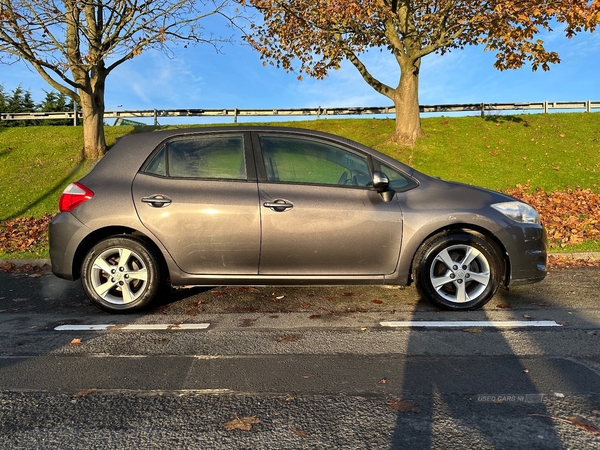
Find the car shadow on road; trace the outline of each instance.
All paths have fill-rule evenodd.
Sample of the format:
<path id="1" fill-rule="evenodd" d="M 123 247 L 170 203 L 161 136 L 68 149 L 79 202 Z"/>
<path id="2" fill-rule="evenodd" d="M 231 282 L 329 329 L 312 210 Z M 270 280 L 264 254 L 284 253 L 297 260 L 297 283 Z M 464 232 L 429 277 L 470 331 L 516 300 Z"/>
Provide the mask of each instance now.
<path id="1" fill-rule="evenodd" d="M 563 419 L 589 415 L 600 392 L 600 373 L 580 359 L 560 356 L 556 335 L 549 339 L 551 333 L 562 333 L 564 329 L 532 328 L 514 328 L 500 329 L 475 326 L 471 328 L 461 327 L 444 331 L 412 327 L 406 348 L 404 369 L 398 376 L 402 377 L 402 387 L 389 405 L 398 409 L 395 429 L 391 441 L 391 449 L 418 448 L 464 448 L 465 443 L 478 443 L 478 448 L 566 448 L 575 446 L 572 433 L 580 433 L 579 438 L 595 439 Z M 550 318 L 543 308 L 539 310 L 539 317 L 524 316 L 518 309 L 522 304 L 547 305 L 548 297 L 539 297 L 535 290 L 525 288 L 508 293 L 502 290 L 494 300 L 503 307 L 501 312 L 510 314 L 512 305 L 518 306 L 513 315 L 516 320 L 543 320 Z M 498 312 L 487 309 L 468 313 L 468 320 L 463 313 L 451 313 L 458 320 L 492 321 Z M 426 302 L 423 298 L 415 309 L 413 321 L 429 320 L 429 316 L 419 311 Z M 553 314 L 568 313 L 558 298 L 553 307 Z M 438 344 L 445 357 L 428 354 L 426 349 Z M 586 321 L 582 314 L 577 314 L 578 321 Z"/>

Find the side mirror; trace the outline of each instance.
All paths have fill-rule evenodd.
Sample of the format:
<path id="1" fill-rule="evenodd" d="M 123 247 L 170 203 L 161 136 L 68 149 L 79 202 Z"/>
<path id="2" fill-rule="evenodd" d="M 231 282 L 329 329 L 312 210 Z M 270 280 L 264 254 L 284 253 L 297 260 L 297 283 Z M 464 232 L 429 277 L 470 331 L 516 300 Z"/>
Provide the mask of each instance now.
<path id="1" fill-rule="evenodd" d="M 375 171 L 373 174 L 373 187 L 379 192 L 381 192 L 389 189 L 389 179 L 385 173 L 379 171 Z"/>
<path id="2" fill-rule="evenodd" d="M 389 178 L 384 173 L 376 170 L 373 174 L 373 186 L 380 195 L 384 202 L 391 202 L 395 194 L 395 190 L 390 189 L 390 185 Z"/>

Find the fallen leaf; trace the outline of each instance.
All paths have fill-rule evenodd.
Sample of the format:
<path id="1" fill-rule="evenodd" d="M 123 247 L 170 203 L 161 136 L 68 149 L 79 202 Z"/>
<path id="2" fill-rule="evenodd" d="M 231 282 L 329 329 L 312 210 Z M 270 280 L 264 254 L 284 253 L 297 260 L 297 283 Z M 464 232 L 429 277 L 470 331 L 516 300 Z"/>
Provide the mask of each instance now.
<path id="1" fill-rule="evenodd" d="M 87 396 L 95 392 L 95 389 L 90 389 L 82 391 L 76 393 L 73 397 L 77 398 Z"/>
<path id="2" fill-rule="evenodd" d="M 594 434 L 600 434 L 600 429 L 597 425 L 590 421 L 580 416 L 575 415 L 571 416 L 567 419 L 559 417 L 541 414 L 528 414 L 531 416 L 543 417 L 564 422 L 569 423 L 589 433 Z"/>
<path id="3" fill-rule="evenodd" d="M 382 302 L 384 301 L 379 300 L 372 300 L 371 303 L 379 305 L 384 303 Z"/>
<path id="4" fill-rule="evenodd" d="M 247 416 L 240 418 L 236 414 L 234 419 L 228 422 L 224 426 L 225 430 L 230 431 L 235 429 L 239 429 L 245 431 L 250 431 L 253 425 L 260 423 L 260 419 L 253 416 Z"/>
<path id="5" fill-rule="evenodd" d="M 41 273 L 37 272 L 39 273 L 34 273 L 29 275 L 29 278 L 38 278 L 43 276 L 43 273 Z"/>
<path id="6" fill-rule="evenodd" d="M 78 346 L 82 344 L 82 342 L 80 338 L 74 338 L 70 343 L 71 346 Z"/>
<path id="7" fill-rule="evenodd" d="M 524 313 L 523 318 L 528 319 L 529 319 L 532 317 L 527 314 L 525 314 Z"/>
<path id="8" fill-rule="evenodd" d="M 502 309 L 510 309 L 510 306 L 506 304 L 499 304 L 498 303 L 497 308 Z"/>
<path id="9" fill-rule="evenodd" d="M 594 423 L 582 417 L 575 415 L 569 417 L 568 421 L 572 424 L 583 430 L 592 434 L 600 434 L 600 429 Z"/>
<path id="10" fill-rule="evenodd" d="M 13 263 L 5 262 L 7 261 L 0 263 L 0 271 L 3 272 L 11 272 L 15 269 L 15 265 Z"/>
<path id="11" fill-rule="evenodd" d="M 386 378 L 382 378 L 379 382 L 379 384 L 385 384 L 387 383 L 387 379 Z"/>
<path id="12" fill-rule="evenodd" d="M 242 320 L 239 326 L 242 327 L 249 327 L 253 326 L 258 319 L 246 318 Z"/>
<path id="13" fill-rule="evenodd" d="M 467 328 L 462 330 L 463 332 L 474 333 L 480 333 L 484 330 L 477 328 Z"/>
<path id="14" fill-rule="evenodd" d="M 395 398 L 389 401 L 390 407 L 394 410 L 398 412 L 409 412 L 420 413 L 421 411 L 420 407 L 414 403 L 400 398 Z"/>
<path id="15" fill-rule="evenodd" d="M 280 335 L 276 336 L 276 341 L 279 342 L 294 342 L 299 340 L 299 336 L 292 334 L 286 334 L 284 335 Z"/>
<path id="16" fill-rule="evenodd" d="M 308 438 L 308 433 L 305 432 L 305 431 L 298 429 L 297 429 L 290 427 L 292 432 L 296 435 L 304 439 Z"/>
<path id="17" fill-rule="evenodd" d="M 314 315 L 310 315 L 309 318 L 310 319 L 317 319 L 321 318 L 321 315 L 317 314 L 312 314 Z"/>

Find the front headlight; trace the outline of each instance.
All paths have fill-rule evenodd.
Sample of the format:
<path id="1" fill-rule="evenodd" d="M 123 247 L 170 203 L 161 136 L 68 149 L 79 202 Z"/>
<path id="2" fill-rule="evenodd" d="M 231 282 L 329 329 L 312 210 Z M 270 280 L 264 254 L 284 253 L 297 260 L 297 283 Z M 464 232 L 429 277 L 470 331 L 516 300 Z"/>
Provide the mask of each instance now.
<path id="1" fill-rule="evenodd" d="M 490 205 L 495 209 L 515 221 L 521 223 L 527 223 L 540 224 L 540 216 L 534 208 L 520 201 L 511 201 L 509 202 L 504 202 Z"/>

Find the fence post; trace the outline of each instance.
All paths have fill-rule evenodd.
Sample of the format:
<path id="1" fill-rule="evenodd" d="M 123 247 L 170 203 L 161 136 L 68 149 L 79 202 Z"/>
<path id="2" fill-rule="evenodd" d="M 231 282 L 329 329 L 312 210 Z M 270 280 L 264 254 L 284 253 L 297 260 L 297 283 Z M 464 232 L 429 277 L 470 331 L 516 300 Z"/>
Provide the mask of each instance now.
<path id="1" fill-rule="evenodd" d="M 236 108 L 234 108 L 234 123 L 237 123 L 238 109 Z"/>
<path id="2" fill-rule="evenodd" d="M 544 109 L 544 113 L 547 114 L 548 112 L 548 101 L 544 101 L 544 105 L 543 103 Z"/>
<path id="3" fill-rule="evenodd" d="M 158 125 L 157 113 L 157 109 L 155 107 L 153 114 L 154 112 L 153 116 L 154 120 L 154 126 L 157 127 Z"/>
<path id="4" fill-rule="evenodd" d="M 485 105 L 482 101 L 481 106 L 481 117 L 484 118 L 485 116 Z"/>
<path id="5" fill-rule="evenodd" d="M 591 100 L 587 100 L 586 103 L 586 112 L 591 112 Z"/>
<path id="6" fill-rule="evenodd" d="M 77 104 L 74 100 L 73 104 L 74 106 L 73 113 L 73 126 L 77 126 Z"/>

